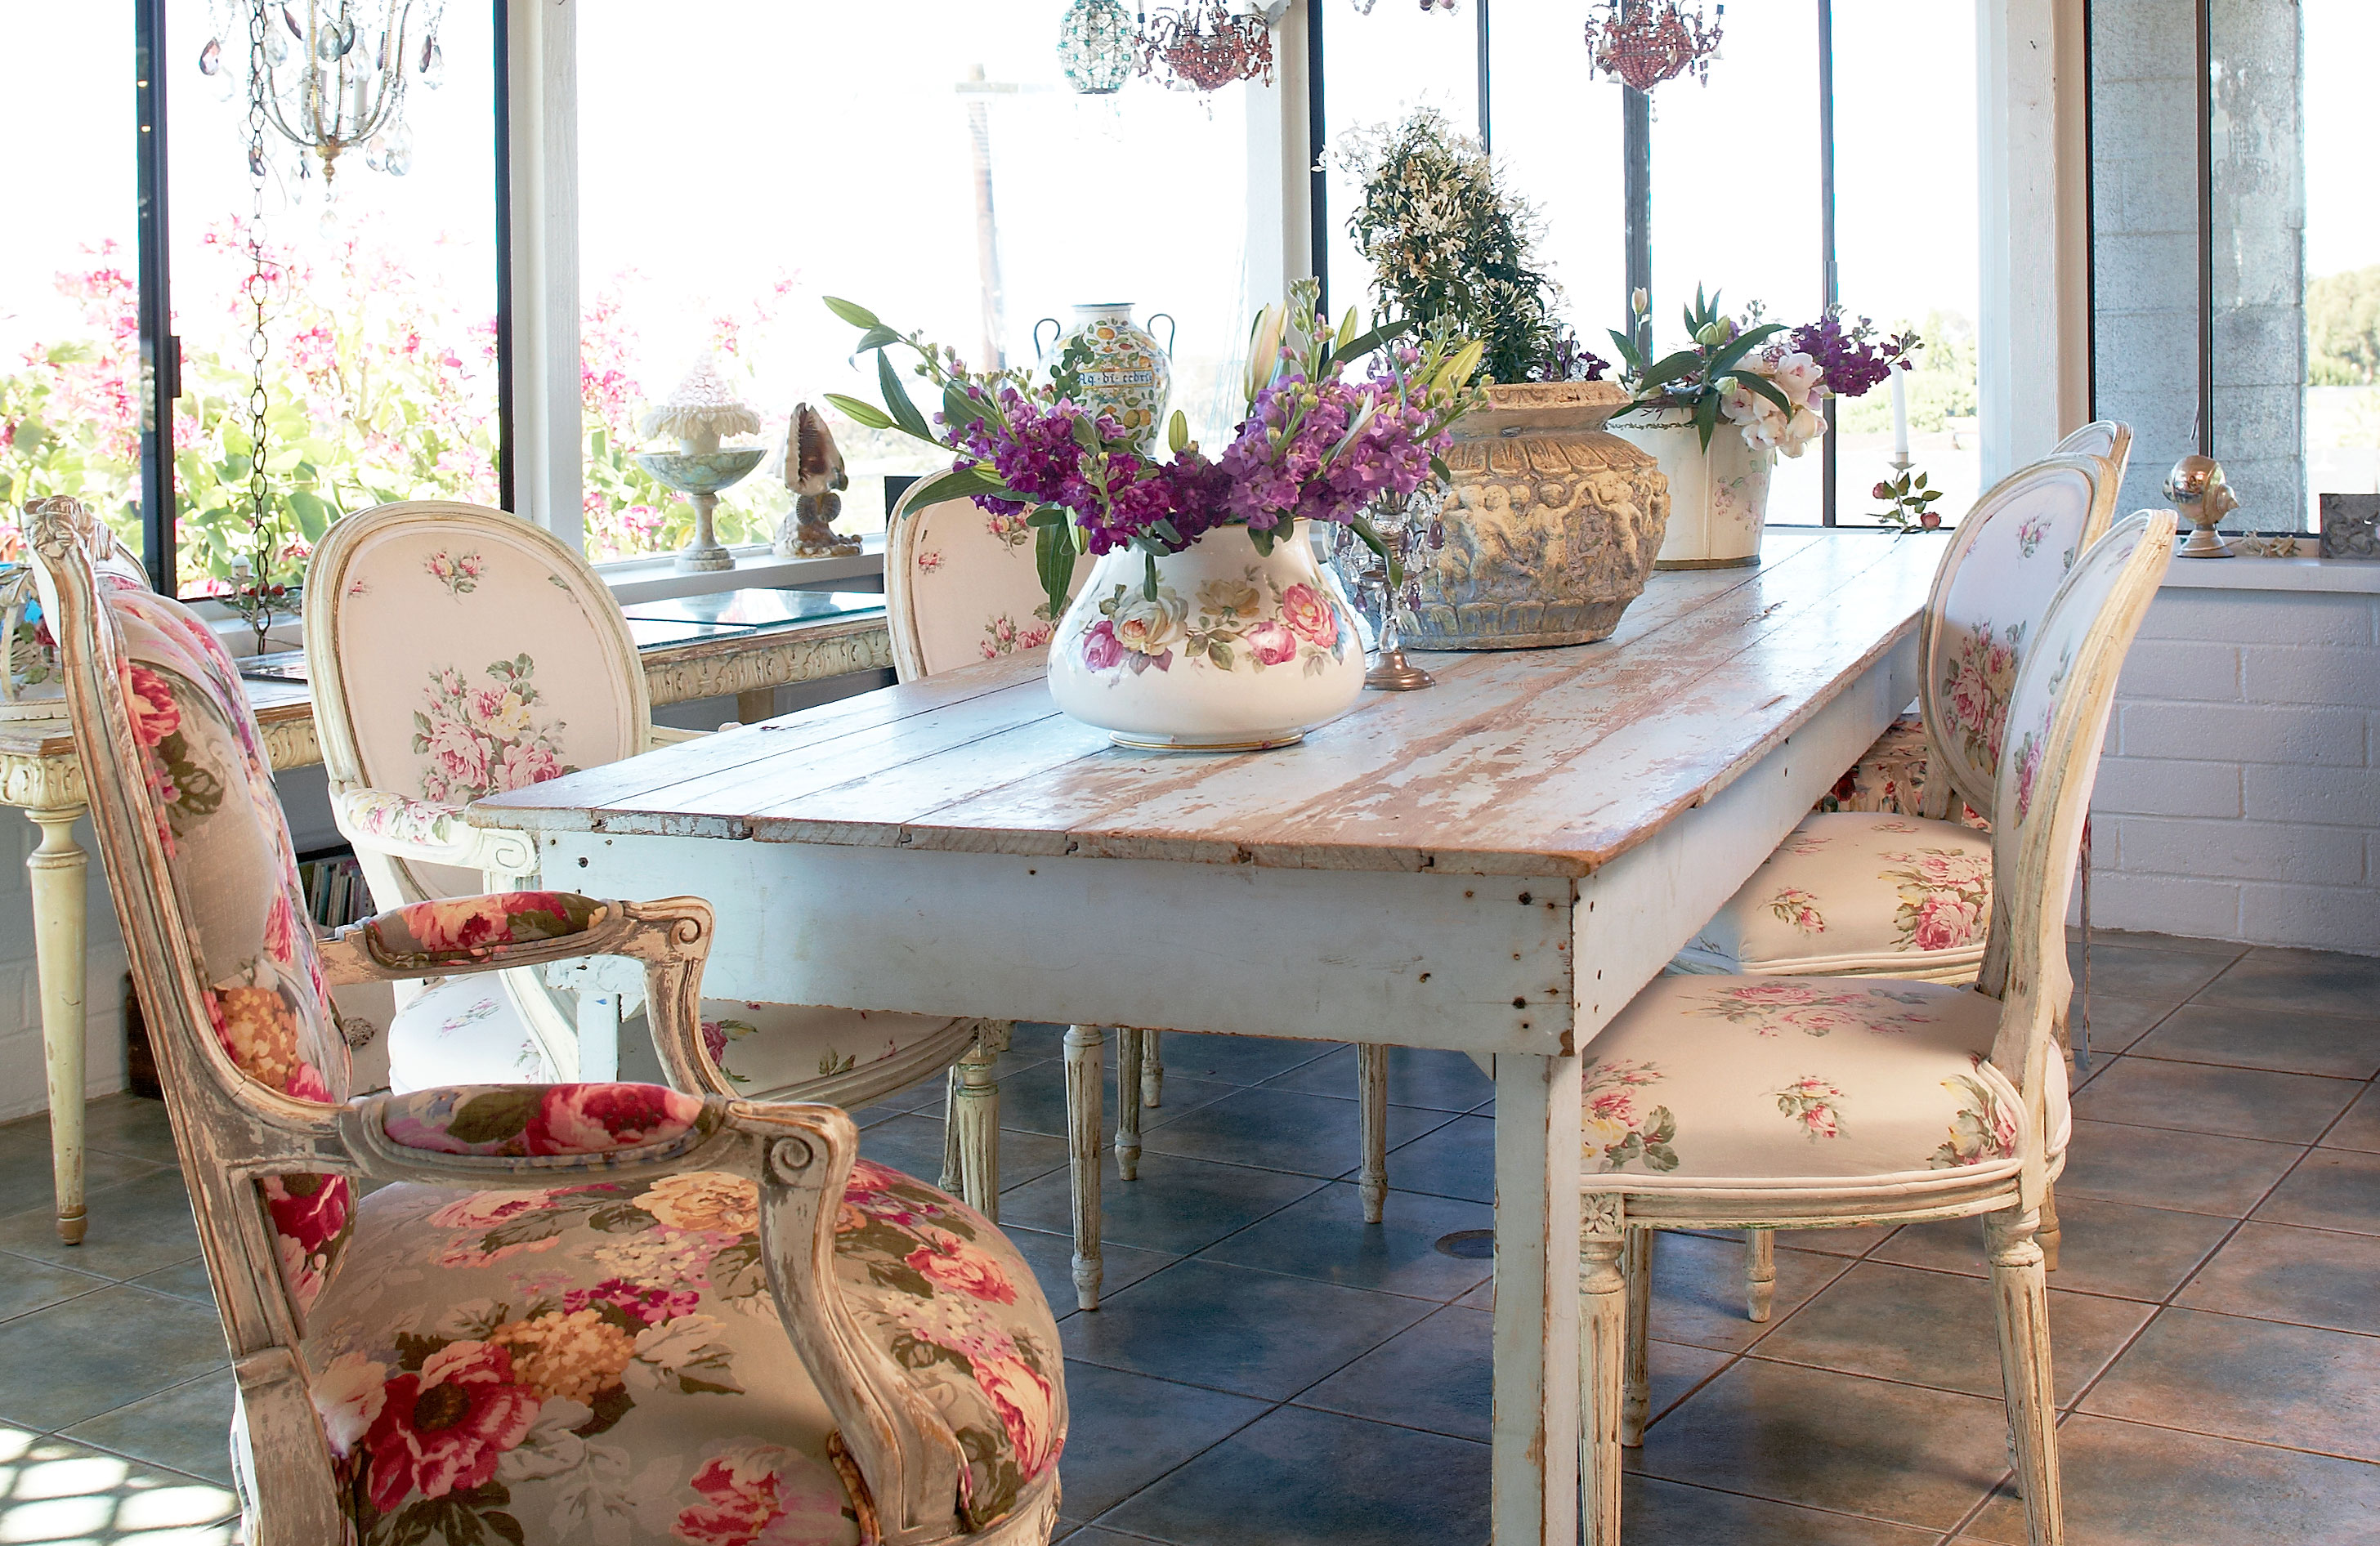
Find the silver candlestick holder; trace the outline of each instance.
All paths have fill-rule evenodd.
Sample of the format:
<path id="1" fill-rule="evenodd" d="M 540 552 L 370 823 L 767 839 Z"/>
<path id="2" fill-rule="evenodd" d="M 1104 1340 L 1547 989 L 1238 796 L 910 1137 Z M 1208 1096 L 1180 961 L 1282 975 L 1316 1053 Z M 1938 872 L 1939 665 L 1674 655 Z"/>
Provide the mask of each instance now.
<path id="1" fill-rule="evenodd" d="M 1366 674 L 1365 687 L 1386 691 L 1414 691 L 1435 686 L 1435 680 L 1427 670 L 1410 662 L 1402 647 L 1401 621 L 1403 600 L 1391 584 L 1388 561 L 1364 544 L 1349 530 L 1341 527 L 1342 562 L 1352 560 L 1356 572 L 1353 577 L 1359 593 L 1378 596 L 1379 608 L 1374 662 Z M 1408 562 L 1416 524 L 1415 505 L 1427 496 L 1417 494 L 1407 500 L 1385 499 L 1372 508 L 1373 524 L 1401 567 Z"/>

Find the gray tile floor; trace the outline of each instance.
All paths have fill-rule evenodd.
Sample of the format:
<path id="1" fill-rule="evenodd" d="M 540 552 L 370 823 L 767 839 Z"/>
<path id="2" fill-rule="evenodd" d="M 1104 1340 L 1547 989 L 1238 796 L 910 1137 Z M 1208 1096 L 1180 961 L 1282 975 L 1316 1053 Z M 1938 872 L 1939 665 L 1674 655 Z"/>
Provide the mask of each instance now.
<path id="1" fill-rule="evenodd" d="M 2077 1141 L 2060 1192 L 2065 1261 L 2050 1283 L 2070 1538 L 2076 1546 L 2380 1541 L 2380 960 L 2120 935 L 2093 949 L 2095 1071 L 2076 1094 Z M 1440 1237 L 1490 1224 L 1488 1086 L 1462 1057 L 1399 1052 L 1392 1067 L 1391 1199 L 1385 1226 L 1359 1224 L 1352 1050 L 1318 1044 L 1169 1035 L 1165 1105 L 1147 1114 L 1141 1180 L 1107 1182 L 1107 1304 L 1062 1322 L 1074 1416 L 1062 1537 L 1081 1546 L 1479 1541 L 1486 1537 L 1488 1265 L 1434 1249 Z M 1991 1316 L 1975 1225 L 1788 1235 L 1772 1323 L 1742 1320 L 1734 1239 L 1667 1235 L 1657 1249 L 1653 1422 L 1624 1500 L 1630 1546 L 1742 1541 L 1908 1546 L 2023 1540 L 2022 1515 L 2008 1492 Z M 0 1127 L 0 1542 L 223 1542 L 229 1380 L 160 1106 L 121 1096 L 94 1106 L 91 1243 L 68 1250 L 49 1235 L 45 1130 L 40 1119 Z M 1003 1069 L 1003 1220 L 1061 1310 L 1071 1305 L 1059 1033 L 1026 1027 Z M 857 1114 L 870 1155 L 932 1178 L 941 1152 L 938 1082 Z"/>

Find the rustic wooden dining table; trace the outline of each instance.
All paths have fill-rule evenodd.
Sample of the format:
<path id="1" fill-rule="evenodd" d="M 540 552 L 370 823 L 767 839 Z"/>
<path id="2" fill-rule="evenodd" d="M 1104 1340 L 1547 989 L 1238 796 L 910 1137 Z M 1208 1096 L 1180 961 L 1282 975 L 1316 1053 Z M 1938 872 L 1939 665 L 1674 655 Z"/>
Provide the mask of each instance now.
<path id="1" fill-rule="evenodd" d="M 1239 755 L 1130 752 L 1055 709 L 1036 657 L 1004 658 L 556 779 L 473 806 L 473 819 L 536 832 L 547 883 L 606 896 L 706 895 L 719 909 L 706 993 L 860 1009 L 1399 1045 L 1493 1056 L 1496 1208 L 1491 1517 L 1499 1546 L 1572 1546 L 1577 1528 L 1581 1051 L 1736 889 L 1915 694 L 1915 625 L 1939 550 L 1923 539 L 1806 530 L 1771 535 L 1758 567 L 1658 574 L 1609 641 L 1564 649 L 1425 657 L 1437 686 L 1412 694 L 1368 693 L 1353 711 L 1291 747 Z M 1097 1264 L 1096 1238 L 1077 1240 L 1078 1266 Z"/>

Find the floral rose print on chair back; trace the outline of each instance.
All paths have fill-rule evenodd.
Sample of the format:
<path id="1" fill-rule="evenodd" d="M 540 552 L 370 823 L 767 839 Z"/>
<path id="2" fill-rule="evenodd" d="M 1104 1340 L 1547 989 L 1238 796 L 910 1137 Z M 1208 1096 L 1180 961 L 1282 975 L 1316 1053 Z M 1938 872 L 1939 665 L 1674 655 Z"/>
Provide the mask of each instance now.
<path id="1" fill-rule="evenodd" d="M 140 756 L 146 820 L 175 879 L 174 895 L 194 948 L 214 1032 L 232 1062 L 248 1077 L 297 1099 L 336 1104 L 350 1093 L 347 1050 L 336 1029 L 298 874 L 295 853 L 260 734 L 235 666 L 213 633 L 188 610 L 121 577 L 102 576 L 98 597 L 121 635 L 122 688 L 132 736 Z M 293 1174 L 262 1180 L 259 1188 L 278 1238 L 284 1280 L 300 1312 L 310 1307 L 350 1233 L 352 1198 L 344 1178 Z"/>
<path id="2" fill-rule="evenodd" d="M 911 509 L 905 497 L 894 511 L 887 546 L 886 587 L 896 665 L 905 681 L 1048 646 L 1054 626 L 1037 573 L 1033 531 L 1022 517 L 985 513 L 969 500 L 948 501 Z M 1077 561 L 1076 583 L 1090 566 Z"/>
<path id="3" fill-rule="evenodd" d="M 640 694 L 633 643 L 611 595 L 578 558 L 528 522 L 498 511 L 459 503 L 388 505 L 347 519 L 358 527 L 339 547 L 333 659 L 310 662 L 319 695 L 327 686 L 346 704 L 354 739 L 352 772 L 332 757 L 332 777 L 450 808 L 641 751 L 650 712 Z M 457 871 L 421 887 L 428 895 L 477 892 L 481 878 Z"/>
<path id="4" fill-rule="evenodd" d="M 1950 537 L 1928 611 L 1922 687 L 1925 715 L 1941 765 L 1956 792 L 1980 812 L 1991 809 L 2010 694 L 2049 599 L 2076 559 L 2107 527 L 2116 490 L 2104 461 L 2086 456 L 2059 456 L 2026 467 L 1987 491 Z"/>

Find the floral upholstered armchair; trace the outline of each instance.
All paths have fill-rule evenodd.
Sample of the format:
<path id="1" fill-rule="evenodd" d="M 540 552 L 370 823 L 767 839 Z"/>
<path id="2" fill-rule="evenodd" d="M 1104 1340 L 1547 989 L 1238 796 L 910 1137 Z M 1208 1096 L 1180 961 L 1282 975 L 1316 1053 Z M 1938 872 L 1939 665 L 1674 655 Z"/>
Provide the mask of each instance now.
<path id="1" fill-rule="evenodd" d="M 647 682 L 617 602 L 581 557 L 528 521 L 486 507 L 435 501 L 384 505 L 343 519 L 313 557 L 305 620 L 310 672 L 336 821 L 358 852 L 379 906 L 390 908 L 529 883 L 540 868 L 528 834 L 473 826 L 460 813 L 469 802 L 700 736 L 653 726 Z M 863 1105 L 951 1066 L 966 1064 L 949 1183 L 996 1213 L 997 1088 L 990 1068 L 1009 1033 L 1007 1022 L 856 1011 L 799 1005 L 715 1000 L 704 1005 L 705 1056 L 739 1093 Z M 449 977 L 403 1009 L 388 1038 L 391 1087 L 613 1076 L 623 1006 L 634 1004 L 635 987 L 593 966 L 568 972 L 577 993 L 556 989 L 553 972 L 508 972 L 502 982 Z"/>
<path id="2" fill-rule="evenodd" d="M 101 523 L 53 505 L 31 524 L 103 858 L 143 1003 L 239 1394 L 231 1441 L 250 1546 L 468 1540 L 674 1546 L 688 1542 L 1046 1542 L 1067 1419 L 1056 1328 L 1030 1274 L 993 1225 L 943 1192 L 856 1158 L 856 1132 L 841 1111 L 620 1083 L 471 1084 L 351 1099 L 346 1048 L 332 1024 L 328 985 L 436 973 L 471 975 L 599 952 L 640 962 L 652 1032 L 684 1056 L 699 1043 L 699 984 L 713 917 L 699 900 L 618 902 L 544 891 L 415 903 L 319 941 L 303 922 L 292 846 L 234 664 L 204 623 L 127 571 Z"/>

